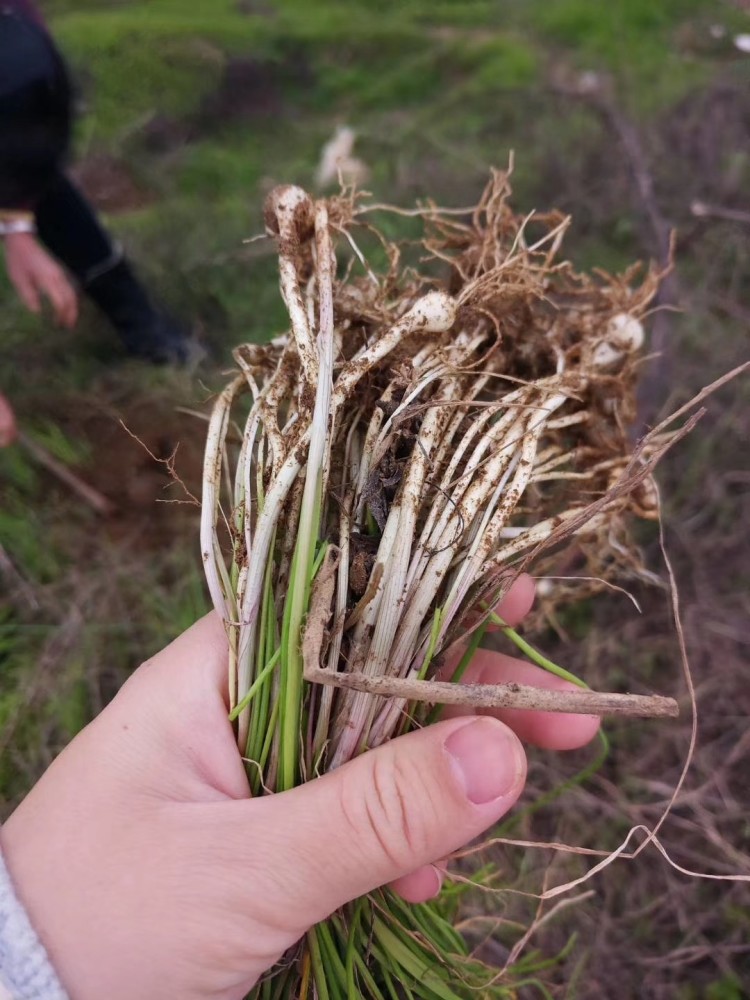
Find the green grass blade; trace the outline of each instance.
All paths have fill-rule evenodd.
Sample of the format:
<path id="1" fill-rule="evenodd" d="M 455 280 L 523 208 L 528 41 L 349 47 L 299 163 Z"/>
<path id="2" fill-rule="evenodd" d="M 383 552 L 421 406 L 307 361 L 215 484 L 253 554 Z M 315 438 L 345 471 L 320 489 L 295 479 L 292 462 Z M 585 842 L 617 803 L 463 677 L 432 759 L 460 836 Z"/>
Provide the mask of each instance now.
<path id="1" fill-rule="evenodd" d="M 308 932 L 306 938 L 309 950 L 313 976 L 317 997 L 321 1000 L 330 1000 L 325 966 L 322 957 L 317 935 L 317 928 L 313 927 Z"/>
<path id="2" fill-rule="evenodd" d="M 234 722 L 242 711 L 248 706 L 261 686 L 270 675 L 280 658 L 281 650 L 279 647 L 258 675 L 245 696 L 235 707 L 229 715 L 229 721 Z"/>
<path id="3" fill-rule="evenodd" d="M 364 897 L 359 899 L 355 905 L 350 929 L 348 935 L 345 962 L 347 989 L 348 1000 L 357 1000 L 358 994 L 354 973 L 354 969 L 357 953 L 358 937 L 361 923 L 362 913 L 366 901 Z"/>
<path id="4" fill-rule="evenodd" d="M 376 916 L 373 923 L 374 934 L 388 959 L 402 968 L 419 984 L 441 1000 L 462 1000 L 438 975 L 431 961 L 417 953 L 413 948 L 386 926 L 382 919 Z"/>
<path id="5" fill-rule="evenodd" d="M 588 685 L 574 674 L 550 660 L 533 647 L 515 630 L 509 626 L 496 613 L 491 612 L 490 617 L 494 624 L 498 625 L 504 633 L 514 644 L 522 652 L 533 662 L 547 671 L 584 689 L 588 689 Z"/>

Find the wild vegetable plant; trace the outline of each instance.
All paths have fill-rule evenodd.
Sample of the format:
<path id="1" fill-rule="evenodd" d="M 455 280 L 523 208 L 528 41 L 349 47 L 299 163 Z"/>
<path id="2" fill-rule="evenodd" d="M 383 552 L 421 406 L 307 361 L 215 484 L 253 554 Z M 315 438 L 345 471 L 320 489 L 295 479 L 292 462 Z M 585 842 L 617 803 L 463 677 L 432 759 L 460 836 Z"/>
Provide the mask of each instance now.
<path id="1" fill-rule="evenodd" d="M 234 351 L 238 372 L 215 401 L 206 445 L 201 541 L 208 585 L 228 636 L 230 715 L 253 795 L 284 791 L 438 716 L 447 700 L 573 711 L 672 713 L 668 698 L 533 691 L 515 685 L 487 690 L 456 684 L 496 605 L 517 575 L 554 549 L 574 548 L 590 562 L 589 576 L 604 580 L 639 568 L 626 526 L 629 514 L 654 515 L 652 466 L 679 432 L 660 427 L 634 448 L 629 435 L 643 318 L 658 285 L 658 273 L 583 276 L 557 257 L 568 220 L 556 212 L 522 218 L 510 210 L 508 176 L 495 172 L 476 209 L 461 216 L 429 206 L 417 210 L 425 225 L 419 268 L 404 266 L 400 248 L 381 238 L 389 266 L 376 276 L 357 243 L 359 232 L 372 235 L 371 208 L 350 191 L 318 202 L 296 187 L 276 188 L 266 202 L 266 225 L 278 244 L 281 292 L 290 318 L 290 333 L 266 345 L 248 344 Z M 251 995 L 258 998 L 295 997 L 346 998 L 512 996 L 511 985 L 473 956 L 440 903 L 413 907 L 384 890 L 356 901 L 317 927 Z M 438 676 L 447 649 L 461 641 L 465 651 L 454 677 Z"/>

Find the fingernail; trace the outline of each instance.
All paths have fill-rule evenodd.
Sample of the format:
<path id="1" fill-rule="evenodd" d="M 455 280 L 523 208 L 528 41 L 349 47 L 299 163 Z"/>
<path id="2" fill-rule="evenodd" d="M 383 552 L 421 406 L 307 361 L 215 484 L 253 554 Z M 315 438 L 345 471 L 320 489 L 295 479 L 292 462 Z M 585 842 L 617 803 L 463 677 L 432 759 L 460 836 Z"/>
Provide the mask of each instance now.
<path id="1" fill-rule="evenodd" d="M 505 726 L 492 719 L 482 718 L 465 725 L 450 735 L 445 744 L 469 800 L 476 805 L 485 804 L 509 794 L 520 784 L 525 768 L 523 753 L 518 740 Z"/>
<path id="2" fill-rule="evenodd" d="M 436 897 L 441 893 L 443 882 L 443 874 L 435 865 L 431 866 L 435 881 L 429 897 L 431 899 Z"/>

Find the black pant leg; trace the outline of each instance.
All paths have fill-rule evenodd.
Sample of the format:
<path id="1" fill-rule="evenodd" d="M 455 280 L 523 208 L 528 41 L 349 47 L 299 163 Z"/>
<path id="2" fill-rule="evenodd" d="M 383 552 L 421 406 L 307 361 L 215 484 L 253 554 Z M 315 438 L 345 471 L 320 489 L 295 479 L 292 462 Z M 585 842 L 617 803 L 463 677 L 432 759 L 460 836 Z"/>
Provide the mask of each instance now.
<path id="1" fill-rule="evenodd" d="M 186 334 L 173 320 L 157 309 L 127 260 L 98 220 L 93 210 L 81 193 L 67 177 L 61 174 L 53 186 L 38 204 L 36 214 L 38 235 L 44 244 L 77 278 L 84 292 L 103 312 L 115 328 L 127 350 L 133 354 L 155 360 L 183 360 L 187 355 Z"/>
<path id="2" fill-rule="evenodd" d="M 64 174 L 60 174 L 57 180 L 38 203 L 36 211 L 36 222 L 39 237 L 52 253 L 58 259 L 72 272 L 84 288 L 91 279 L 117 263 L 121 256 L 120 252 L 97 218 L 93 210 L 82 194 Z"/>

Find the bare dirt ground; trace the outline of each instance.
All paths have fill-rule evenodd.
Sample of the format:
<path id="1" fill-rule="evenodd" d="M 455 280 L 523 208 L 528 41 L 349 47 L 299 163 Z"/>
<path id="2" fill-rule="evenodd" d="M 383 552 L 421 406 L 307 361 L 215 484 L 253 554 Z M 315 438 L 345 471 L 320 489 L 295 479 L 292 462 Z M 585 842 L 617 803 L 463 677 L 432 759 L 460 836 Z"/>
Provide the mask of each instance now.
<path id="1" fill-rule="evenodd" d="M 175 409 L 174 402 L 145 393 L 112 405 L 83 394 L 56 404 L 56 421 L 65 433 L 87 445 L 91 456 L 78 470 L 83 479 L 113 502 L 113 512 L 103 522 L 107 535 L 116 541 L 136 538 L 141 547 L 167 547 L 184 536 L 196 516 L 201 479 L 203 426 L 198 417 Z"/>
<path id="2" fill-rule="evenodd" d="M 153 202 L 154 194 L 136 180 L 126 165 L 111 154 L 95 153 L 81 159 L 70 172 L 91 202 L 99 211 L 111 214 L 135 210 Z"/>

